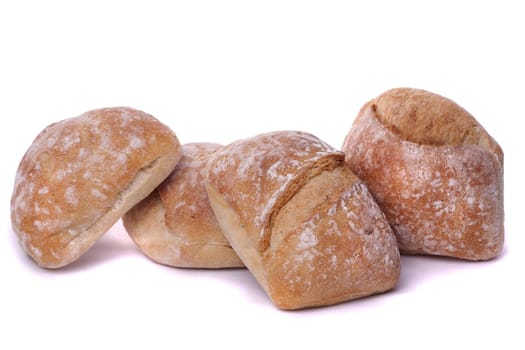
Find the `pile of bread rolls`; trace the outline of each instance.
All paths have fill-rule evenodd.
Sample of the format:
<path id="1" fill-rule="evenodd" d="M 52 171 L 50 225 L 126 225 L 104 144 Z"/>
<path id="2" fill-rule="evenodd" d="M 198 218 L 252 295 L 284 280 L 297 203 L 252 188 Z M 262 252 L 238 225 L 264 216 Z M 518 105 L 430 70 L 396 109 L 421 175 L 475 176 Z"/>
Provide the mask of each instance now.
<path id="1" fill-rule="evenodd" d="M 390 90 L 363 105 L 339 151 L 311 134 L 299 131 L 277 131 L 235 141 L 225 146 L 209 143 L 180 144 L 172 130 L 147 113 L 130 108 L 107 108 L 95 110 L 50 125 L 38 135 L 21 160 L 16 176 L 11 202 L 12 226 L 23 249 L 40 266 L 54 270 L 78 260 L 120 217 L 131 238 L 148 257 L 163 265 L 191 268 L 220 268 L 247 267 L 276 306 L 282 309 L 296 309 L 334 304 L 390 290 L 396 285 L 400 275 L 400 253 L 438 255 L 470 260 L 488 260 L 501 253 L 504 238 L 503 177 L 503 152 L 497 143 L 469 113 L 449 99 L 423 90 L 400 88 Z"/>

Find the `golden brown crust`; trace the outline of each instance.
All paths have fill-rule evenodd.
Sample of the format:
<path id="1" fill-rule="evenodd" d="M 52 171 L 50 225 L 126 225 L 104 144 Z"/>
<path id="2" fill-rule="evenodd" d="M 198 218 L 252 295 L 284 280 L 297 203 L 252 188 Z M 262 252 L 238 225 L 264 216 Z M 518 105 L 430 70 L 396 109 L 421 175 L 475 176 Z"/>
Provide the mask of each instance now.
<path id="1" fill-rule="evenodd" d="M 303 184 L 322 170 L 332 168 L 337 164 L 343 161 L 344 155 L 307 133 L 291 132 L 277 132 L 262 135 L 232 143 L 219 152 L 213 155 L 206 173 L 207 181 L 214 184 L 221 193 L 241 216 L 247 224 L 250 231 L 259 232 L 257 245 L 262 253 L 268 247 L 271 233 L 270 229 L 278 211 Z M 231 174 L 233 168 L 237 173 Z"/>
<path id="2" fill-rule="evenodd" d="M 171 266 L 197 268 L 221 268 L 240 267 L 244 266 L 222 233 L 210 205 L 200 172 L 204 166 L 209 156 L 222 146 L 210 143 L 191 143 L 182 146 L 182 157 L 174 170 L 166 180 L 149 196 L 124 215 L 123 222 L 130 236 L 145 254 L 153 260 L 159 263 Z"/>
<path id="3" fill-rule="evenodd" d="M 369 103 L 371 108 L 375 113 L 376 118 L 391 131 L 399 135 L 401 139 L 415 143 L 440 146 L 446 145 L 450 146 L 462 144 L 478 145 L 493 153 L 502 161 L 503 157 L 503 152 L 497 143 L 467 111 L 453 101 L 444 97 L 421 89 L 397 88 L 385 92 Z"/>
<path id="4" fill-rule="evenodd" d="M 143 112 L 129 108 L 105 108 L 87 112 L 80 116 L 64 120 L 49 126 L 39 134 L 20 162 L 11 202 L 12 224 L 26 252 L 41 266 L 51 268 L 61 267 L 77 259 L 131 206 L 151 192 L 172 170 L 180 157 L 180 144 L 171 130 L 153 117 Z"/>
<path id="5" fill-rule="evenodd" d="M 343 147 L 348 165 L 366 184 L 385 213 L 396 234 L 402 252 L 442 255 L 472 260 L 483 260 L 492 258 L 498 255 L 503 245 L 503 153 L 498 145 L 473 117 L 452 101 L 426 91 L 409 89 L 393 89 L 366 104 L 360 112 L 346 138 Z"/>
<path id="6" fill-rule="evenodd" d="M 332 304 L 388 290 L 394 286 L 399 277 L 399 254 L 394 236 L 383 214 L 362 182 L 342 165 L 342 154 L 310 134 L 289 131 L 265 134 L 235 142 L 220 150 L 210 158 L 204 176 L 211 203 L 223 231 L 240 257 L 277 306 L 284 309 L 294 309 Z"/>
<path id="7" fill-rule="evenodd" d="M 326 171 L 313 178 L 281 209 L 275 222 L 271 247 L 262 259 L 269 272 L 268 277 L 269 293 L 278 306 L 285 309 L 329 305 L 389 290 L 397 283 L 400 271 L 399 253 L 395 239 L 386 219 L 363 183 L 348 170 L 342 167 L 338 167 L 331 171 Z"/>
<path id="8" fill-rule="evenodd" d="M 209 156 L 223 146 L 218 144 L 206 143 L 191 143 L 182 146 L 182 157 L 175 169 L 165 181 L 157 189 L 163 204 L 166 209 L 166 223 L 168 230 L 182 232 L 193 239 L 204 242 L 213 242 L 223 245 L 229 245 L 223 236 L 210 206 L 209 201 L 200 172 L 204 167 Z"/>

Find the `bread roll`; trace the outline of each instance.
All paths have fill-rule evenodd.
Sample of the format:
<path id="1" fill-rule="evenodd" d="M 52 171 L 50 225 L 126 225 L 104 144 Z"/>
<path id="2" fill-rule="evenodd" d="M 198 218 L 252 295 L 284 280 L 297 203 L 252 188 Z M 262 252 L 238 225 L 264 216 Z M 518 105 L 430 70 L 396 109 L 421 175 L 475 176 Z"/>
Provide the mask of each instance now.
<path id="1" fill-rule="evenodd" d="M 502 249 L 504 239 L 503 178 L 503 152 L 496 142 L 470 114 L 451 100 L 423 90 L 403 88 L 388 91 L 368 103 L 361 109 L 344 142 L 343 148 L 349 168 L 365 182 L 385 214 L 394 230 L 401 250 L 405 253 L 441 255 L 471 260 L 485 260 L 497 256 Z"/>
<path id="2" fill-rule="evenodd" d="M 124 215 L 123 220 L 124 225 L 130 236 L 145 254 L 156 262 L 171 266 L 201 268 L 216 268 L 239 267 L 244 266 L 233 250 L 220 229 L 214 214 L 210 206 L 208 197 L 200 174 L 209 156 L 222 146 L 217 144 L 205 143 L 194 143 L 182 145 L 182 157 L 175 169 L 163 183 L 145 199 Z"/>
<path id="3" fill-rule="evenodd" d="M 388 290 L 394 287 L 399 277 L 400 269 L 399 254 L 395 239 L 386 219 L 363 183 L 343 165 L 344 155 L 310 134 L 292 131 L 285 131 L 265 134 L 234 142 L 213 154 L 208 161 L 204 176 L 211 204 L 224 233 L 241 259 L 277 306 L 283 309 L 295 309 L 333 304 Z"/>
<path id="4" fill-rule="evenodd" d="M 17 173 L 11 201 L 12 226 L 23 248 L 41 266 L 47 268 L 59 268 L 76 260 L 131 207 L 145 197 L 167 177 L 181 157 L 180 144 L 172 131 L 153 117 L 143 112 L 129 108 L 105 108 L 91 111 L 74 118 L 64 120 L 48 126 L 38 135 L 21 160 Z"/>

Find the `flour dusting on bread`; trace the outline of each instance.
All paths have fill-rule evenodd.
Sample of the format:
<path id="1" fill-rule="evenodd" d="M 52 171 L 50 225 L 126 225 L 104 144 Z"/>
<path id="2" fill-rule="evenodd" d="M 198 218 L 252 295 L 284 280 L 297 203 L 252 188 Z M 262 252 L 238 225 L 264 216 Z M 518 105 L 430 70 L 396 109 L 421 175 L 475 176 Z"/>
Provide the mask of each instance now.
<path id="1" fill-rule="evenodd" d="M 348 165 L 367 185 L 394 228 L 401 250 L 405 252 L 444 255 L 475 260 L 491 258 L 498 254 L 503 244 L 503 170 L 502 165 L 503 153 L 497 144 L 475 121 L 466 111 L 449 101 L 443 101 L 439 108 L 426 111 L 428 120 L 424 120 L 426 104 L 404 108 L 417 114 L 422 123 L 441 125 L 443 121 L 436 111 L 446 116 L 447 120 L 454 120 L 455 125 L 463 125 L 467 131 L 460 129 L 454 131 L 454 135 L 445 135 L 441 129 L 428 129 L 432 135 L 407 136 L 408 130 L 392 130 L 384 124 L 376 113 L 375 99 L 364 106 L 348 134 L 343 146 Z M 381 118 L 398 127 L 404 126 L 409 117 L 400 113 L 396 106 L 382 107 Z M 417 98 L 408 101 L 413 104 L 430 96 L 430 101 L 442 101 L 442 97 L 416 91 Z M 395 98 L 396 103 L 405 103 Z M 390 100 L 383 97 L 383 103 Z M 393 116 L 404 120 L 399 122 Z M 444 109 L 452 107 L 452 112 Z M 393 115 L 384 115 L 388 111 Z M 403 90 L 404 95 L 410 91 Z M 462 142 L 464 134 L 466 142 Z"/>
<path id="2" fill-rule="evenodd" d="M 284 204 L 288 199 L 288 195 L 293 192 L 292 187 L 302 186 L 298 182 L 306 181 L 304 177 L 309 174 L 296 174 L 296 169 L 300 166 L 305 171 L 318 165 L 331 167 L 335 163 L 342 161 L 343 155 L 327 144 L 321 141 L 310 134 L 301 132 L 287 131 L 283 132 L 276 132 L 246 139 L 228 145 L 225 149 L 213 155 L 210 163 L 209 176 L 216 178 L 227 177 L 226 173 L 236 168 L 236 176 L 225 180 L 228 187 L 236 189 L 224 192 L 225 199 L 234 205 L 238 197 L 251 201 L 251 205 L 236 209 L 245 217 L 253 217 L 262 242 L 261 249 L 266 249 L 269 232 L 269 228 L 275 208 Z M 286 142 L 287 146 L 283 147 L 282 142 Z M 228 183 L 236 180 L 236 184 Z M 288 156 L 293 153 L 293 157 Z"/>
<path id="3" fill-rule="evenodd" d="M 222 229 L 236 251 L 274 302 L 283 310 L 332 304 L 385 291 L 393 287 L 399 277 L 399 254 L 394 236 L 386 219 L 363 183 L 349 170 L 344 167 L 341 153 L 313 136 L 302 132 L 287 131 L 270 133 L 234 142 L 220 150 L 211 157 L 204 175 L 212 204 Z"/>
<path id="4" fill-rule="evenodd" d="M 179 143 L 171 130 L 146 113 L 128 108 L 121 107 L 93 110 L 74 118 L 67 119 L 49 126 L 40 133 L 29 148 L 23 158 L 18 169 L 11 203 L 13 225 L 16 232 L 22 237 L 21 242 L 29 253 L 33 252 L 36 258 L 57 257 L 71 242 L 71 234 L 75 236 L 90 228 L 103 216 L 117 204 L 121 192 L 133 182 L 137 172 L 172 152 L 174 161 L 178 161 Z M 61 262 L 39 262 L 51 267 Z M 39 234 L 32 234 L 34 230 Z"/>
<path id="5" fill-rule="evenodd" d="M 182 146 L 182 157 L 173 171 L 155 191 L 124 215 L 123 220 L 124 225 L 130 236 L 141 250 L 145 254 L 155 262 L 170 266 L 193 268 L 227 268 L 244 266 L 235 253 L 221 231 L 211 207 L 201 174 L 210 155 L 223 146 L 211 143 L 190 143 Z"/>

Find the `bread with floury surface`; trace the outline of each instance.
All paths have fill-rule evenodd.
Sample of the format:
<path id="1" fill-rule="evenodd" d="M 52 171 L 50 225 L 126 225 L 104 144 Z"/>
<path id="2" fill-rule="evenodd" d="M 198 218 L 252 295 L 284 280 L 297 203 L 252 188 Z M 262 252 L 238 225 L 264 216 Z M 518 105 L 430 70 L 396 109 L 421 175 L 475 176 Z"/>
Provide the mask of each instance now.
<path id="1" fill-rule="evenodd" d="M 348 167 L 364 181 L 385 213 L 396 235 L 402 253 L 439 255 L 471 260 L 486 260 L 496 257 L 502 251 L 504 240 L 503 170 L 503 152 L 499 145 L 477 121 L 474 117 L 452 100 L 424 90 L 405 88 L 400 88 L 387 91 L 363 106 L 347 135 L 343 147 Z"/>
<path id="2" fill-rule="evenodd" d="M 222 230 L 236 252 L 274 303 L 281 309 L 296 309 L 334 304 L 392 289 L 398 280 L 400 271 L 400 260 L 395 238 L 385 217 L 364 185 L 344 164 L 344 155 L 313 135 L 297 131 L 280 131 L 256 136 L 234 142 L 215 152 L 209 159 L 204 173 L 204 177 L 211 204 Z"/>
<path id="3" fill-rule="evenodd" d="M 226 268 L 245 267 L 223 234 L 211 207 L 201 174 L 209 157 L 223 146 L 212 143 L 190 143 L 182 145 L 182 157 L 174 170 L 163 183 L 146 198 L 124 215 L 123 223 L 130 236 L 142 251 L 155 262 L 170 266 L 190 268 Z"/>
<path id="4" fill-rule="evenodd" d="M 36 138 L 23 157 L 18 168 L 11 200 L 11 211 L 12 227 L 26 253 L 42 267 L 54 269 L 68 265 L 84 254 L 124 213 L 154 190 L 172 171 L 181 157 L 180 143 L 171 129 L 147 113 L 128 107 L 94 109 L 77 117 L 63 120 L 48 126 Z"/>

